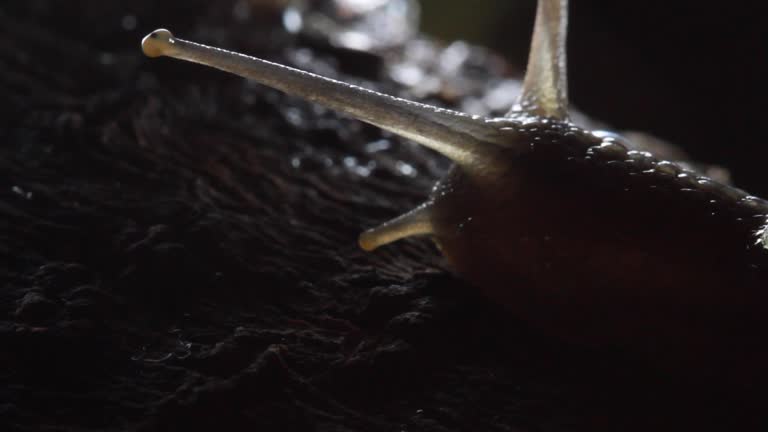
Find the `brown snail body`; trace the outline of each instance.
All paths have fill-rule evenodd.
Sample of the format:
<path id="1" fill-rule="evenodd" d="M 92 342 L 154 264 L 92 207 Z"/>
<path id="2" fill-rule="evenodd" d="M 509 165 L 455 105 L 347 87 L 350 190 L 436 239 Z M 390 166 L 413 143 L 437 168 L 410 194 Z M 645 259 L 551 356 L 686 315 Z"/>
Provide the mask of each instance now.
<path id="1" fill-rule="evenodd" d="M 366 251 L 411 235 L 431 235 L 456 272 L 517 315 L 561 337 L 576 341 L 622 347 L 646 356 L 660 364 L 688 366 L 696 359 L 696 369 L 748 382 L 758 374 L 768 356 L 768 346 L 762 338 L 768 281 L 768 250 L 765 245 L 768 203 L 642 151 L 631 150 L 616 136 L 588 131 L 571 123 L 568 117 L 565 57 L 566 0 L 540 0 L 531 51 L 521 98 L 505 118 L 482 118 L 411 102 L 243 55 L 174 38 L 167 30 L 157 30 L 143 40 L 144 53 L 152 57 L 165 55 L 212 66 L 333 108 L 436 150 L 456 162 L 449 174 L 436 185 L 428 201 L 413 211 L 362 234 L 359 242 Z"/>
<path id="2" fill-rule="evenodd" d="M 533 146 L 528 154 L 507 156 L 506 169 L 489 178 L 476 177 L 457 168 L 437 186 L 433 195 L 435 240 L 457 273 L 474 283 L 485 295 L 506 306 L 515 315 L 555 335 L 575 342 L 620 347 L 641 354 L 661 366 L 718 376 L 743 383 L 755 379 L 767 354 L 762 339 L 768 275 L 768 257 L 762 245 L 755 242 L 755 234 L 765 223 L 766 203 L 731 187 L 720 185 L 639 152 L 626 151 L 620 144 L 604 142 L 581 129 L 566 137 L 562 130 L 547 134 L 547 128 L 572 130 L 569 125 L 531 125 Z"/>

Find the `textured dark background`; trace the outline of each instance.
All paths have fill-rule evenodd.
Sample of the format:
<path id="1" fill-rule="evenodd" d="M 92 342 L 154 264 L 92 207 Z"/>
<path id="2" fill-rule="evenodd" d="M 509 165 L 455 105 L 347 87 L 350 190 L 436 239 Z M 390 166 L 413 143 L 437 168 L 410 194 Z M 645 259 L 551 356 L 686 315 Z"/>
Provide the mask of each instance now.
<path id="1" fill-rule="evenodd" d="M 447 431 L 550 431 L 677 430 L 760 427 L 765 417 L 759 401 L 738 393 L 718 394 L 710 383 L 651 371 L 618 353 L 566 346 L 528 329 L 446 272 L 434 248 L 423 240 L 409 240 L 368 255 L 355 247 L 358 232 L 417 205 L 447 164 L 423 149 L 280 93 L 213 71 L 168 60 L 149 60 L 140 55 L 137 41 L 149 30 L 165 25 L 188 37 L 241 50 L 406 96 L 411 94 L 386 78 L 381 57 L 345 52 L 282 33 L 276 16 L 258 14 L 245 21 L 232 20 L 233 1 L 105 1 L 54 2 L 34 0 L 0 5 L 0 261 L 0 430 L 49 431 L 146 430 Z M 674 140 L 705 160 L 725 162 L 752 189 L 764 191 L 758 73 L 766 57 L 755 12 L 747 10 L 677 11 L 651 3 L 620 5 L 574 2 L 571 68 L 575 104 L 619 126 L 645 129 Z M 489 43 L 514 60 L 523 54 L 531 23 L 514 13 L 513 2 L 503 2 L 484 27 Z M 479 49 L 463 79 L 484 84 L 512 70 Z M 390 149 L 377 150 L 386 138 Z"/>

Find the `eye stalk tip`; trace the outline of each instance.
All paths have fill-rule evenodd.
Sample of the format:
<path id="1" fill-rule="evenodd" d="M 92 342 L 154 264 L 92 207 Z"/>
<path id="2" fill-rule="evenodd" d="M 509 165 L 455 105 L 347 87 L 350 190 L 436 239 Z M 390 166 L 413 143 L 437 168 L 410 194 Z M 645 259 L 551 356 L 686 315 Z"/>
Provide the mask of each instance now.
<path id="1" fill-rule="evenodd" d="M 142 49 L 145 55 L 152 58 L 159 57 L 167 54 L 171 48 L 172 44 L 174 43 L 174 39 L 172 33 L 165 29 L 158 29 L 145 36 L 142 41 Z"/>

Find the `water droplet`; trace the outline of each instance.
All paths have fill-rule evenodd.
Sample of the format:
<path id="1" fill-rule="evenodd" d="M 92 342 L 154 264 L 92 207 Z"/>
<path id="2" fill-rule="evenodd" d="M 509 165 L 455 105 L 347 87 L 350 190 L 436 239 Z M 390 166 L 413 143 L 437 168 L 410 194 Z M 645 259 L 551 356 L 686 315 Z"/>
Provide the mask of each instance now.
<path id="1" fill-rule="evenodd" d="M 15 185 L 11 187 L 12 191 L 12 192 L 28 200 L 30 200 L 33 196 L 32 192 L 25 191 L 21 188 Z"/>
<path id="2" fill-rule="evenodd" d="M 412 177 L 416 175 L 417 173 L 416 169 L 411 165 L 402 161 L 398 161 L 396 164 L 396 168 L 402 175 Z"/>
<path id="3" fill-rule="evenodd" d="M 298 33 L 301 29 L 303 25 L 303 19 L 300 12 L 294 7 L 288 7 L 284 12 L 282 18 L 283 25 L 286 30 L 291 33 Z"/>
<path id="4" fill-rule="evenodd" d="M 388 140 L 382 139 L 366 144 L 365 147 L 365 151 L 369 153 L 376 153 L 381 151 L 388 150 L 392 145 Z"/>

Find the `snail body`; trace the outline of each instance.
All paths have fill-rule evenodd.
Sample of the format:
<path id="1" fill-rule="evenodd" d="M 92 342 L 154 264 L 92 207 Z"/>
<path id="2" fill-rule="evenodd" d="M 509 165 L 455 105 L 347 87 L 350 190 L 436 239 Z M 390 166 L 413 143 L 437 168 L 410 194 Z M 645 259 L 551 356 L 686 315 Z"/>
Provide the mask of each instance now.
<path id="1" fill-rule="evenodd" d="M 582 129 L 568 119 L 565 50 L 567 0 L 540 0 L 529 61 L 520 99 L 505 117 L 487 119 L 396 98 L 259 59 L 175 38 L 166 30 L 156 30 L 143 40 L 144 53 L 151 57 L 168 56 L 215 67 L 326 106 L 432 148 L 455 162 L 453 168 L 434 188 L 428 200 L 413 211 L 361 234 L 360 245 L 369 251 L 407 236 L 430 235 L 457 273 L 518 316 L 567 340 L 625 348 L 665 365 L 689 367 L 694 359 L 698 369 L 744 382 L 754 379 L 768 358 L 768 348 L 762 338 L 768 281 L 767 202 L 639 150 L 616 135 Z"/>
<path id="2" fill-rule="evenodd" d="M 641 153 L 629 151 L 618 143 L 602 141 L 581 129 L 566 137 L 561 130 L 547 133 L 547 128 L 566 129 L 566 124 L 533 124 L 535 145 L 528 154 L 507 156 L 507 170 L 496 173 L 493 178 L 478 178 L 456 169 L 436 187 L 433 197 L 435 240 L 455 271 L 474 284 L 486 296 L 502 304 L 516 316 L 570 342 L 619 347 L 644 355 L 648 360 L 666 368 L 723 377 L 743 383 L 753 380 L 765 359 L 761 340 L 768 272 L 766 250 L 755 238 L 765 222 L 765 202 L 732 188 L 717 184 Z"/>

